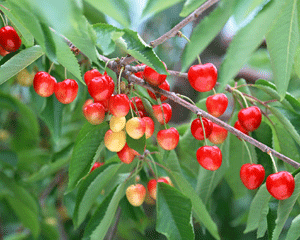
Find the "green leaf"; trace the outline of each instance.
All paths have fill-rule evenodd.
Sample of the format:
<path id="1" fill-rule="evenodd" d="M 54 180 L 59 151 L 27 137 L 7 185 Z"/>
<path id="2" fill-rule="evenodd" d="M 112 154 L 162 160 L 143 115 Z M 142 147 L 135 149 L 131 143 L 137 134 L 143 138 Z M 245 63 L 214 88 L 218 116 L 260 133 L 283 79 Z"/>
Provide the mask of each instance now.
<path id="1" fill-rule="evenodd" d="M 255 0 L 251 1 L 245 0 L 239 0 L 241 1 L 237 1 L 235 9 L 234 18 L 237 24 L 238 25 L 243 24 L 243 23 L 256 8 L 263 4 L 264 0 Z"/>
<path id="2" fill-rule="evenodd" d="M 16 166 L 18 161 L 18 159 L 16 153 L 12 151 L 5 150 L 1 150 L 0 155 L 0 161 L 4 162 L 12 166 Z"/>
<path id="3" fill-rule="evenodd" d="M 169 239 L 195 239 L 192 223 L 192 205 L 191 201 L 180 192 L 174 188 L 164 183 L 157 183 L 157 216 L 156 231 L 157 231 L 165 235 Z"/>
<path id="4" fill-rule="evenodd" d="M 267 47 L 269 51 L 271 59 L 271 63 L 274 75 L 274 81 L 277 87 L 279 95 L 280 95 L 282 100 L 286 93 L 289 83 L 292 67 L 293 62 L 297 47 L 299 43 L 299 32 L 297 18 L 297 0 L 286 0 L 281 13 L 266 36 Z"/>
<path id="5" fill-rule="evenodd" d="M 292 222 L 289 230 L 287 234 L 286 239 L 292 240 L 296 240 L 300 238 L 300 215 L 298 215 L 298 216 L 294 218 Z"/>
<path id="6" fill-rule="evenodd" d="M 300 45 L 298 45 L 298 47 L 296 51 L 294 63 L 294 67 L 295 71 L 298 76 L 299 79 L 300 77 Z M 300 11 L 299 9 L 298 11 Z M 299 18 L 300 20 L 300 17 Z"/>
<path id="7" fill-rule="evenodd" d="M 164 10 L 169 8 L 178 3 L 183 1 L 185 0 L 163 0 L 165 1 L 157 0 L 148 0 L 147 3 L 147 4 L 143 11 L 142 16 L 142 17 L 154 15 Z"/>
<path id="8" fill-rule="evenodd" d="M 182 72 L 185 72 L 188 68 L 194 61 L 197 57 L 210 43 L 221 30 L 229 18 L 232 14 L 235 0 L 224 0 L 219 3 L 218 7 L 200 22 L 193 30 L 193 32 L 190 38 L 190 42 L 186 46 L 182 56 Z"/>
<path id="9" fill-rule="evenodd" d="M 108 129 L 108 126 L 106 122 L 99 125 L 92 125 L 88 123 L 85 124 L 79 133 L 76 139 L 70 164 L 69 169 L 69 181 L 67 193 L 73 190 L 82 178 L 88 174 L 94 162 L 95 155 L 100 153 L 104 145 L 100 144 L 105 134 Z"/>
<path id="10" fill-rule="evenodd" d="M 273 234 L 274 229 L 276 224 L 275 223 L 277 214 L 276 212 L 277 204 L 276 204 L 272 202 L 270 202 L 269 205 L 269 211 L 267 217 L 267 222 L 268 238 L 270 240 L 272 240 Z"/>
<path id="11" fill-rule="evenodd" d="M 274 1 L 269 1 L 261 8 L 253 19 L 246 25 L 237 32 L 232 41 L 228 49 L 225 58 L 220 67 L 218 75 L 218 81 L 220 85 L 217 92 L 223 92 L 226 85 L 238 72 L 243 66 L 247 61 L 250 56 L 257 48 L 260 45 L 263 38 L 266 33 L 281 9 L 285 1 L 279 0 L 272 0 Z"/>
<path id="12" fill-rule="evenodd" d="M 186 1 L 180 14 L 180 17 L 185 17 L 191 13 L 195 10 L 205 2 L 205 0 L 186 0 Z"/>
<path id="13" fill-rule="evenodd" d="M 43 50 L 40 46 L 36 45 L 36 46 L 31 47 L 21 51 L 6 62 L 2 65 L 0 67 L 0 85 L 2 84 L 9 79 L 28 66 L 35 61 L 44 54 Z"/>
<path id="14" fill-rule="evenodd" d="M 131 138 L 127 133 L 126 138 L 126 142 L 130 148 L 131 148 L 137 151 L 138 153 L 143 154 L 144 152 L 144 151 L 146 144 L 146 138 L 144 134 L 140 139 L 135 139 Z"/>

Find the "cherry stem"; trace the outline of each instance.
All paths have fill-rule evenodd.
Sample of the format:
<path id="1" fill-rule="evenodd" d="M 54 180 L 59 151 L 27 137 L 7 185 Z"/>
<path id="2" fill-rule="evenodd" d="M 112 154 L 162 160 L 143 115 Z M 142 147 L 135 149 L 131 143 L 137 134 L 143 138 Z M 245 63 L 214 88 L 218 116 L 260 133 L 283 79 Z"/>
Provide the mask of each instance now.
<path id="1" fill-rule="evenodd" d="M 275 161 L 272 155 L 271 151 L 266 152 L 268 153 L 271 158 L 276 174 L 278 171 Z"/>
<path id="2" fill-rule="evenodd" d="M 204 126 L 202 118 L 202 116 L 199 116 L 203 130 L 204 139 L 205 141 L 205 145 L 209 145 L 208 144 L 207 140 Z"/>
<path id="3" fill-rule="evenodd" d="M 2 15 L 1 13 L 0 15 L 4 25 L 5 26 L 9 25 L 8 24 L 5 20 L 3 16 Z"/>
<path id="4" fill-rule="evenodd" d="M 133 110 L 131 104 L 129 104 L 132 117 L 133 119 L 134 115 Z"/>
<path id="5" fill-rule="evenodd" d="M 165 117 L 162 105 L 161 100 L 160 98 L 157 98 L 157 102 L 158 102 L 161 108 L 162 113 L 163 117 L 163 118 L 165 129 L 167 129 L 167 126 L 165 121 Z"/>
<path id="6" fill-rule="evenodd" d="M 135 177 L 140 170 L 141 170 L 143 166 L 143 162 L 139 160 L 138 159 L 138 163 L 135 169 L 134 173 L 132 177 Z"/>
<path id="7" fill-rule="evenodd" d="M 214 95 L 216 95 L 217 94 L 215 88 L 213 88 Z"/>
<path id="8" fill-rule="evenodd" d="M 191 42 L 189 38 L 188 38 L 180 31 L 178 31 L 177 34 L 179 37 L 182 37 L 188 41 L 189 44 Z M 202 64 L 201 60 L 198 54 L 197 57 L 199 64 Z"/>
<path id="9" fill-rule="evenodd" d="M 158 175 L 157 174 L 157 170 L 155 162 L 152 156 L 151 155 L 150 153 L 149 155 L 146 156 L 149 157 L 149 158 L 151 162 L 154 166 L 155 174 L 155 175 L 156 180 Z"/>
<path id="10" fill-rule="evenodd" d="M 244 140 L 245 139 L 241 139 L 245 146 L 247 150 L 249 157 L 251 165 L 252 164 L 253 164 L 252 156 L 249 148 L 247 144 Z"/>
<path id="11" fill-rule="evenodd" d="M 65 79 L 67 79 L 67 69 L 65 67 Z"/>
<path id="12" fill-rule="evenodd" d="M 118 84 L 117 82 L 118 86 L 118 94 L 122 93 L 121 92 L 120 84 L 121 80 L 122 73 L 124 69 L 124 67 L 122 67 L 119 74 L 118 79 Z"/>
<path id="13" fill-rule="evenodd" d="M 292 176 L 295 177 L 297 173 L 298 174 L 300 172 L 300 168 L 296 169 L 293 173 L 292 171 Z"/>
<path id="14" fill-rule="evenodd" d="M 240 90 L 234 89 L 233 90 L 233 91 L 239 94 L 243 100 L 246 106 L 246 108 L 248 108 L 248 104 L 247 101 L 242 93 L 243 92 L 238 91 Z"/>
<path id="15" fill-rule="evenodd" d="M 131 99 L 136 110 L 136 112 L 139 118 L 140 116 L 136 103 L 135 98 L 133 98 Z"/>
<path id="16" fill-rule="evenodd" d="M 51 72 L 54 65 L 54 63 L 53 61 L 48 71 L 48 74 L 50 74 L 50 72 Z"/>
<path id="17" fill-rule="evenodd" d="M 108 60 L 105 65 L 104 71 L 106 71 L 107 66 L 109 63 L 110 62 L 117 60 L 115 59 L 117 58 L 113 58 L 109 60 Z"/>
<path id="18" fill-rule="evenodd" d="M 196 106 L 196 105 L 193 100 L 188 97 L 184 95 L 179 94 L 177 93 L 176 95 L 183 99 L 185 99 L 189 101 L 195 106 Z"/>

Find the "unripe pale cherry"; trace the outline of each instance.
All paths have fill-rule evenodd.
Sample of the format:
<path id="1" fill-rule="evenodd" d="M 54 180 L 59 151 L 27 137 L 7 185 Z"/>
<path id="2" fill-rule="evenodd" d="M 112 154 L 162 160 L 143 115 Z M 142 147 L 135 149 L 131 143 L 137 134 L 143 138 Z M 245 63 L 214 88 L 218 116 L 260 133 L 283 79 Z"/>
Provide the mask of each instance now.
<path id="1" fill-rule="evenodd" d="M 126 122 L 126 118 L 124 117 L 118 117 L 112 116 L 110 120 L 110 129 L 114 132 L 119 132 L 125 128 Z"/>
<path id="2" fill-rule="evenodd" d="M 220 149 L 216 146 L 202 146 L 197 150 L 196 155 L 198 163 L 204 168 L 211 171 L 217 170 L 221 165 L 222 163 L 222 154 Z"/>
<path id="3" fill-rule="evenodd" d="M 131 185 L 127 188 L 126 193 L 127 200 L 128 200 L 131 205 L 137 207 L 142 205 L 145 199 L 146 195 L 146 188 L 141 184 L 137 184 L 135 185 Z"/>
<path id="4" fill-rule="evenodd" d="M 123 117 L 127 115 L 130 109 L 130 104 L 128 96 L 125 94 L 116 94 L 118 95 L 111 96 L 109 102 L 109 110 L 111 114 L 117 117 Z"/>
<path id="5" fill-rule="evenodd" d="M 46 72 L 42 71 L 40 71 L 36 73 L 34 77 L 33 84 L 34 89 L 37 94 L 43 97 L 48 97 L 50 96 L 54 93 L 55 87 L 57 83 L 56 79 Z"/>
<path id="6" fill-rule="evenodd" d="M 56 84 L 54 91 L 55 95 L 59 102 L 63 103 L 64 104 L 68 104 L 74 101 L 77 95 L 78 91 L 78 85 L 76 81 L 72 79 L 65 79 L 65 80 Z"/>
<path id="7" fill-rule="evenodd" d="M 228 104 L 228 99 L 226 95 L 222 93 L 219 93 L 208 97 L 206 100 L 206 105 L 208 113 L 209 113 L 215 117 L 219 117 L 220 116 L 226 111 Z"/>
<path id="8" fill-rule="evenodd" d="M 171 106 L 167 103 L 162 103 L 162 105 L 154 105 L 152 106 L 153 112 L 158 121 L 162 126 L 164 123 L 163 114 L 165 118 L 165 123 L 168 123 L 170 120 L 172 116 L 172 110 Z M 163 112 L 162 114 L 161 106 L 162 106 Z"/>
<path id="9" fill-rule="evenodd" d="M 245 186 L 247 188 L 251 190 L 256 189 L 261 185 L 265 177 L 265 170 L 263 166 L 259 164 L 255 164 L 245 163 L 247 164 L 243 164 L 240 170 L 240 178 L 243 183 Z"/>
<path id="10" fill-rule="evenodd" d="M 90 123 L 94 125 L 96 125 L 100 124 L 104 121 L 105 115 L 105 110 L 102 104 L 100 103 L 91 103 L 84 108 L 83 113 L 85 117 L 88 121 Z"/>
<path id="11" fill-rule="evenodd" d="M 145 134 L 146 126 L 146 125 L 143 119 L 139 117 L 134 117 L 130 119 L 129 119 L 126 124 L 126 131 L 129 136 L 134 139 L 139 139 Z"/>
<path id="12" fill-rule="evenodd" d="M 22 43 L 21 39 L 16 31 L 13 27 L 9 26 L 5 26 L 0 29 L 0 44 L 4 49 L 5 50 L 9 52 L 13 52 L 17 51 L 20 47 Z"/>
<path id="13" fill-rule="evenodd" d="M 88 91 L 93 99 L 95 100 L 93 101 L 103 101 L 108 99 L 112 94 L 114 90 L 114 83 L 111 77 L 107 75 L 104 75 L 100 77 L 95 77 L 91 79 L 90 80 L 88 86 Z"/>
<path id="14" fill-rule="evenodd" d="M 204 135 L 203 128 L 201 122 L 202 121 L 198 118 L 197 118 L 192 122 L 191 127 L 191 132 L 195 139 L 200 140 L 204 140 Z M 202 120 L 205 131 L 205 135 L 207 139 L 208 138 L 212 132 L 213 126 L 211 121 L 203 117 Z"/>
<path id="15" fill-rule="evenodd" d="M 91 172 L 95 170 L 95 169 L 100 167 L 105 163 L 101 162 L 95 162 L 91 170 L 89 171 Z"/>
<path id="16" fill-rule="evenodd" d="M 176 128 L 173 127 L 169 129 L 160 130 L 157 134 L 157 141 L 160 146 L 165 150 L 172 150 L 176 148 L 178 144 L 179 140 L 179 134 Z"/>
<path id="17" fill-rule="evenodd" d="M 149 117 L 143 117 L 143 119 L 145 123 L 146 127 L 145 132 L 146 139 L 150 138 L 153 135 L 155 127 L 154 121 Z"/>
<path id="18" fill-rule="evenodd" d="M 170 91 L 170 86 L 167 80 L 165 80 L 162 84 L 158 86 L 161 89 L 168 91 Z M 152 99 L 157 100 L 157 99 L 154 93 L 153 93 L 147 89 L 147 91 L 149 95 Z M 161 100 L 162 101 L 163 101 L 167 100 L 167 97 L 163 95 L 162 94 L 160 98 Z"/>
<path id="19" fill-rule="evenodd" d="M 155 200 L 156 200 L 157 192 L 157 182 L 163 182 L 167 184 L 169 184 L 169 182 L 164 178 L 158 178 L 157 181 L 154 179 L 149 180 L 148 185 L 147 183 L 147 187 L 150 197 L 154 199 Z"/>
<path id="20" fill-rule="evenodd" d="M 241 125 L 245 130 L 251 132 L 255 130 L 260 126 L 262 118 L 262 115 L 260 109 L 256 106 L 250 106 L 252 107 L 245 108 L 240 110 L 238 114 L 238 118 Z"/>
<path id="21" fill-rule="evenodd" d="M 134 159 L 136 155 L 139 155 L 138 152 L 137 152 L 128 146 L 128 144 L 126 143 L 122 150 L 118 152 L 117 153 L 117 154 L 119 158 L 123 163 L 130 164 Z"/>
<path id="22" fill-rule="evenodd" d="M 224 128 L 214 123 L 212 123 L 213 127 L 212 126 L 212 131 L 208 138 L 210 142 L 212 142 L 214 144 L 219 144 L 223 143 L 226 139 L 228 134 L 228 131 Z"/>
<path id="23" fill-rule="evenodd" d="M 96 69 L 92 69 L 88 71 L 84 74 L 84 80 L 87 86 L 90 83 L 91 79 L 96 78 L 94 77 L 99 77 L 104 76 Z"/>
<path id="24" fill-rule="evenodd" d="M 111 151 L 112 152 L 118 152 L 122 150 L 126 143 L 126 135 L 125 131 L 115 132 L 109 129 L 106 133 L 104 137 L 104 143 L 107 149 Z"/>
<path id="25" fill-rule="evenodd" d="M 161 74 L 160 74 L 153 69 L 148 66 L 146 66 L 143 72 L 143 76 L 145 81 L 152 85 L 157 86 L 161 85 L 166 79 L 167 75 Z M 166 65 L 163 61 L 163 63 L 167 70 L 167 67 Z"/>

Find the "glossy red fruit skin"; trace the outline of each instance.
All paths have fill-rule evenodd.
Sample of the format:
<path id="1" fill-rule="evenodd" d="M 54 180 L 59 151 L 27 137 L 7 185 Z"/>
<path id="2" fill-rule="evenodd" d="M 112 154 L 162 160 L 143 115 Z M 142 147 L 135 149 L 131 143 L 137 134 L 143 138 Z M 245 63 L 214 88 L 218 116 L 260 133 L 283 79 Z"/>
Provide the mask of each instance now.
<path id="1" fill-rule="evenodd" d="M 288 198 L 293 194 L 295 187 L 295 181 L 293 175 L 286 171 L 280 171 L 282 172 L 275 173 L 268 176 L 266 182 L 266 186 L 269 193 L 275 198 L 279 200 L 284 200 Z"/>
<path id="2" fill-rule="evenodd" d="M 0 29 L 0 44 L 5 50 L 9 52 L 13 52 L 17 51 L 20 47 L 22 43 L 21 39 L 16 31 L 13 27 L 9 26 L 5 26 Z"/>
<path id="3" fill-rule="evenodd" d="M 154 105 L 152 106 L 153 112 L 154 114 L 160 124 L 163 125 L 164 123 L 163 116 L 162 112 L 161 107 L 160 105 Z M 172 116 L 172 110 L 171 106 L 167 103 L 162 103 L 163 112 L 164 112 L 165 121 L 167 124 L 170 120 Z"/>
<path id="4" fill-rule="evenodd" d="M 204 168 L 211 171 L 215 171 L 216 170 L 221 166 L 222 162 L 222 154 L 220 149 L 216 146 L 202 146 L 197 150 L 196 155 L 198 163 Z"/>
<path id="5" fill-rule="evenodd" d="M 143 112 L 145 111 L 145 108 L 141 99 L 142 98 L 137 97 L 133 97 L 130 101 L 130 102 L 132 109 L 136 111 L 135 105 L 137 108 L 137 109 Z"/>
<path id="6" fill-rule="evenodd" d="M 55 87 L 57 84 L 57 83 L 56 79 L 46 72 L 42 71 L 40 71 L 36 73 L 34 77 L 33 84 L 34 89 L 37 94 L 43 97 L 48 97 L 52 95 L 54 93 Z"/>
<path id="7" fill-rule="evenodd" d="M 158 86 L 162 84 L 166 79 L 167 75 L 161 74 L 160 74 L 153 69 L 148 66 L 146 66 L 143 72 L 144 80 L 150 84 L 156 86 Z M 165 66 L 167 70 L 167 67 L 165 63 L 162 63 L 165 65 Z"/>
<path id="8" fill-rule="evenodd" d="M 145 121 L 146 128 L 145 133 L 146 139 L 150 138 L 153 134 L 155 129 L 155 125 L 153 120 L 149 117 L 143 117 L 144 123 Z"/>
<path id="9" fill-rule="evenodd" d="M 192 124 L 191 125 L 191 132 L 195 139 L 200 140 L 204 140 L 204 135 L 202 126 L 201 121 L 198 117 L 197 119 L 193 120 Z M 205 131 L 206 138 L 208 138 L 212 132 L 213 126 L 211 121 L 203 117 L 202 119 Z"/>
<path id="10" fill-rule="evenodd" d="M 123 117 L 127 115 L 130 109 L 130 104 L 128 96 L 125 94 L 118 94 L 111 97 L 110 96 L 109 105 L 109 110 L 111 114 L 117 117 Z"/>
<path id="11" fill-rule="evenodd" d="M 244 129 L 241 125 L 239 121 L 236 121 L 234 125 L 234 129 L 235 128 L 243 133 L 247 135 L 249 135 L 249 132 Z M 239 137 L 237 138 L 240 140 L 241 140 Z"/>
<path id="12" fill-rule="evenodd" d="M 178 144 L 179 140 L 179 134 L 176 128 L 173 127 L 169 129 L 160 130 L 157 134 L 157 141 L 160 146 L 165 150 L 172 150 L 176 148 Z"/>
<path id="13" fill-rule="evenodd" d="M 92 103 L 88 105 L 83 109 L 83 113 L 85 117 L 91 124 L 96 125 L 100 124 L 104 121 L 105 115 L 105 110 L 104 106 L 100 103 Z"/>
<path id="14" fill-rule="evenodd" d="M 82 111 L 84 111 L 84 108 L 89 105 L 95 102 L 94 101 L 93 99 L 87 99 L 83 105 L 82 107 Z"/>
<path id="15" fill-rule="evenodd" d="M 206 105 L 208 113 L 209 113 L 215 117 L 219 117 L 220 116 L 226 111 L 228 104 L 228 99 L 226 95 L 222 93 L 220 93 L 208 97 L 206 101 Z"/>
<path id="16" fill-rule="evenodd" d="M 114 83 L 112 79 L 112 78 L 107 75 L 104 75 L 100 77 L 95 77 L 90 80 L 88 86 L 88 91 L 93 99 L 95 100 L 93 101 L 103 101 L 108 99 L 112 94 L 114 90 Z"/>
<path id="17" fill-rule="evenodd" d="M 95 170 L 95 169 L 100 167 L 105 163 L 101 162 L 95 162 L 91 170 L 89 171 L 91 172 Z"/>
<path id="18" fill-rule="evenodd" d="M 265 177 L 265 170 L 263 166 L 259 164 L 255 164 L 245 163 L 247 164 L 243 164 L 240 170 L 240 178 L 243 183 L 245 186 L 247 188 L 251 190 L 256 189 L 261 185 Z"/>
<path id="19" fill-rule="evenodd" d="M 260 126 L 262 118 L 262 115 L 260 109 L 256 106 L 250 106 L 252 107 L 245 108 L 240 110 L 238 114 L 238 118 L 241 125 L 246 131 L 251 132 L 255 130 Z"/>
<path id="20" fill-rule="evenodd" d="M 78 85 L 76 81 L 72 79 L 65 79 L 65 80 L 56 84 L 54 92 L 55 92 L 55 95 L 59 102 L 60 102 L 64 104 L 68 104 L 74 101 L 77 95 L 78 91 Z"/>
<path id="21" fill-rule="evenodd" d="M 91 79 L 96 78 L 94 77 L 99 77 L 104 76 L 96 69 L 92 69 L 88 71 L 84 74 L 84 80 L 87 86 L 90 83 Z"/>
<path id="22" fill-rule="evenodd" d="M 170 91 L 170 86 L 167 80 L 165 80 L 162 84 L 158 86 L 161 89 L 168 91 Z M 152 99 L 157 100 L 156 96 L 152 92 L 147 89 L 147 91 L 149 95 Z M 161 100 L 162 101 L 168 100 L 166 99 L 168 98 L 163 95 L 162 94 L 160 98 Z"/>
<path id="23" fill-rule="evenodd" d="M 217 81 L 218 74 L 217 73 L 217 68 L 211 63 L 207 63 L 202 65 L 200 64 L 191 66 L 188 72 L 188 79 L 192 87 L 197 91 L 201 92 L 205 92 L 209 91 L 213 89 Z"/>
<path id="24" fill-rule="evenodd" d="M 212 123 L 213 127 L 212 126 L 212 131 L 208 138 L 210 142 L 212 142 L 214 144 L 219 144 L 223 143 L 226 139 L 228 135 L 228 131 L 224 128 L 214 123 Z"/>
<path id="25" fill-rule="evenodd" d="M 147 187 L 150 197 L 151 197 L 156 200 L 157 186 L 157 182 L 165 182 L 163 183 L 169 184 L 169 182 L 164 178 L 158 178 L 157 181 L 154 179 L 149 180 L 148 185 L 147 183 Z"/>
<path id="26" fill-rule="evenodd" d="M 5 56 L 11 52 L 6 51 L 0 44 L 0 55 L 4 57 Z"/>
<path id="27" fill-rule="evenodd" d="M 109 106 L 108 108 L 109 104 L 109 99 L 114 95 L 112 95 L 106 100 L 100 101 L 96 101 L 94 102 L 100 103 L 104 106 L 105 110 L 105 112 L 108 112 L 109 110 Z"/>
<path id="28" fill-rule="evenodd" d="M 130 164 L 134 159 L 137 154 L 138 156 L 138 153 L 134 150 L 129 147 L 127 143 L 126 143 L 122 150 L 118 152 L 117 153 L 117 154 L 119 158 L 123 163 Z"/>

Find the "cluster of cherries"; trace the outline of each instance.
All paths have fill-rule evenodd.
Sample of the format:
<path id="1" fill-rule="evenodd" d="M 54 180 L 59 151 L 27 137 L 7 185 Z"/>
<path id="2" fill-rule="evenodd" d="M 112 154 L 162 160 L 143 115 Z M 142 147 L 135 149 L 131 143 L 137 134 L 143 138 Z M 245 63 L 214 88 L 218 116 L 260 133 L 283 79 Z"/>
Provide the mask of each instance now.
<path id="1" fill-rule="evenodd" d="M 0 29 L 0 54 L 1 56 L 5 56 L 11 52 L 13 52 L 17 51 L 20 47 L 22 43 L 21 39 L 16 31 L 13 27 L 9 26 L 5 26 Z"/>

